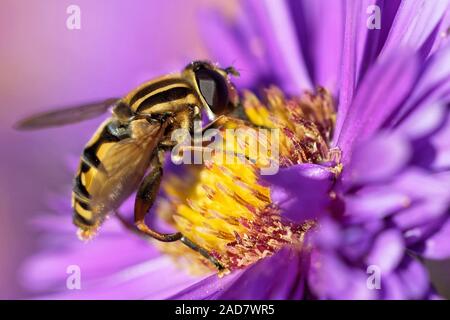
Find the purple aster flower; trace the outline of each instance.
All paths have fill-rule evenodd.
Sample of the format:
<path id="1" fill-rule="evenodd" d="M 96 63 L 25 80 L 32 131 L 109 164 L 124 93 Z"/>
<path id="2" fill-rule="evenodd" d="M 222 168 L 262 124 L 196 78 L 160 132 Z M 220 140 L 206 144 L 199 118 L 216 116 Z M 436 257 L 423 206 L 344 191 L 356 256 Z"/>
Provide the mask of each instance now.
<path id="1" fill-rule="evenodd" d="M 67 201 L 52 200 L 55 211 L 68 213 L 42 223 L 44 228 L 53 230 L 45 242 L 45 249 L 27 262 L 23 273 L 31 290 L 52 298 L 288 299 L 421 299 L 438 297 L 421 260 L 426 259 L 446 259 L 450 257 L 450 146 L 446 138 L 450 133 L 450 45 L 447 32 L 450 22 L 449 1 L 305 1 L 244 1 L 237 21 L 229 22 L 217 12 L 208 10 L 201 13 L 202 32 L 213 57 L 223 65 L 233 63 L 242 73 L 236 87 L 256 90 L 274 84 L 281 88 L 266 91 L 267 102 L 250 93 L 244 94 L 243 102 L 248 116 L 256 124 L 269 123 L 282 128 L 281 169 L 275 176 L 256 177 L 244 167 L 237 174 L 234 168 L 212 165 L 202 169 L 200 177 L 188 194 L 181 192 L 176 177 L 164 184 L 165 194 L 157 209 L 166 224 L 205 233 L 197 239 L 216 250 L 217 256 L 227 262 L 231 273 L 220 277 L 203 266 L 200 259 L 179 246 L 157 245 L 158 250 L 147 241 L 130 235 L 114 218 L 106 222 L 99 236 L 87 244 L 77 242 L 73 237 Z M 66 291 L 67 265 L 78 265 L 83 272 L 83 290 Z M 374 3 L 381 9 L 381 29 L 367 28 L 366 8 Z M 196 212 L 213 211 L 218 218 L 210 223 L 193 221 Z M 216 178 L 224 172 L 234 179 L 214 193 Z M 235 220 L 223 218 L 223 213 L 236 213 Z M 120 211 L 131 212 L 131 203 L 125 203 Z M 184 271 L 187 265 L 200 275 L 191 275 Z M 184 182 L 191 181 L 188 173 L 182 173 Z M 164 212 L 177 212 L 168 219 Z"/>

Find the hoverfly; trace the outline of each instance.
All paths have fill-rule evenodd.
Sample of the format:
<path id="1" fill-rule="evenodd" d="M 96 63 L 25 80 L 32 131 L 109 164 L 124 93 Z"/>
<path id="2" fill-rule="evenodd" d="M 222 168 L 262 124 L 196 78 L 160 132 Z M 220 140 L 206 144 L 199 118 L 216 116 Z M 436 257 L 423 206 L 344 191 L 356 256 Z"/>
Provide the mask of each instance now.
<path id="1" fill-rule="evenodd" d="M 184 68 L 182 72 L 163 76 L 142 84 L 122 98 L 114 98 L 85 105 L 52 111 L 28 117 L 17 124 L 17 128 L 23 130 L 44 128 L 73 123 L 99 116 L 111 108 L 112 115 L 102 123 L 84 149 L 75 179 L 72 193 L 73 221 L 83 239 L 92 236 L 108 214 L 115 211 L 133 192 L 137 191 L 134 208 L 134 228 L 141 233 L 164 242 L 180 241 L 201 254 L 210 261 L 219 269 L 223 268 L 219 261 L 202 248 L 183 236 L 180 232 L 164 234 L 150 228 L 144 220 L 155 200 L 163 173 L 163 153 L 175 147 L 170 135 L 175 129 L 182 128 L 191 131 L 195 120 L 200 120 L 203 110 L 211 123 L 207 127 L 219 126 L 239 104 L 238 95 L 229 75 L 239 75 L 233 67 L 222 69 L 207 61 L 194 61 Z"/>

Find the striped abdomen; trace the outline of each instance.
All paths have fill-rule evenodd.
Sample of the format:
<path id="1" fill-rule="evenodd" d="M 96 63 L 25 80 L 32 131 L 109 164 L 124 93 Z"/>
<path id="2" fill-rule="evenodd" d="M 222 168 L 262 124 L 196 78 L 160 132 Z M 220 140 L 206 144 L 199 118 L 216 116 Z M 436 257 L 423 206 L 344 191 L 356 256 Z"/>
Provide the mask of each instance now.
<path id="1" fill-rule="evenodd" d="M 107 212 L 93 212 L 91 205 L 91 195 L 90 188 L 92 183 L 97 176 L 101 164 L 105 156 L 112 147 L 118 142 L 127 137 L 126 135 L 118 135 L 117 132 L 112 132 L 111 127 L 112 120 L 109 119 L 102 124 L 86 146 L 83 152 L 77 174 L 74 180 L 74 184 L 72 196 L 72 204 L 74 211 L 74 215 L 73 219 L 75 225 L 86 230 L 91 228 L 95 228 L 102 220 Z"/>

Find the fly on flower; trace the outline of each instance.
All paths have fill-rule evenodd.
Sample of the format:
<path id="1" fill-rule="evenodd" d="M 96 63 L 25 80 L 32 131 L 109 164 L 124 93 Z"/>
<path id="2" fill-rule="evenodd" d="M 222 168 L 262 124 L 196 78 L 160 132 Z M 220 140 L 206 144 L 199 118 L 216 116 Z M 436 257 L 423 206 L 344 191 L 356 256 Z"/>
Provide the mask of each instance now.
<path id="1" fill-rule="evenodd" d="M 122 98 L 110 99 L 86 105 L 48 112 L 26 118 L 17 124 L 18 129 L 37 129 L 68 124 L 92 118 L 105 112 L 112 106 L 112 115 L 98 129 L 84 149 L 74 183 L 72 195 L 72 206 L 74 210 L 73 222 L 79 229 L 79 234 L 82 239 L 88 239 L 93 236 L 108 214 L 117 210 L 120 206 L 133 192 L 137 191 L 134 209 L 134 219 L 136 231 L 161 241 L 168 242 L 180 241 L 198 252 L 215 265 L 219 270 L 224 267 L 208 252 L 187 238 L 180 232 L 164 234 L 150 228 L 145 222 L 145 218 L 156 198 L 163 173 L 163 154 L 174 147 L 174 142 L 171 138 L 171 134 L 174 130 L 181 129 L 192 131 L 194 121 L 200 119 L 203 110 L 210 121 L 208 127 L 220 126 L 230 113 L 237 108 L 239 101 L 234 86 L 229 79 L 229 75 L 239 75 L 233 67 L 222 69 L 206 61 L 196 61 L 189 64 L 181 73 L 166 75 L 143 84 Z"/>
<path id="2" fill-rule="evenodd" d="M 53 212 L 39 216 L 36 227 L 46 235 L 40 239 L 41 249 L 24 262 L 19 278 L 34 298 L 71 299 L 139 298 L 156 299 L 429 299 L 448 296 L 448 283 L 433 270 L 428 270 L 429 263 L 445 272 L 450 254 L 450 143 L 450 79 L 449 0 L 343 1 L 316 0 L 240 1 L 222 12 L 218 6 L 199 9 L 198 29 L 205 41 L 201 47 L 176 24 L 173 7 L 168 9 L 168 20 L 158 6 L 148 11 L 149 1 L 138 12 L 157 12 L 161 23 L 170 22 L 177 32 L 155 37 L 148 34 L 148 19 L 137 19 L 134 9 L 131 22 L 118 25 L 114 21 L 126 19 L 121 5 L 114 20 L 110 33 L 107 24 L 97 28 L 103 41 L 95 47 L 96 56 L 79 62 L 103 60 L 103 68 L 120 60 L 124 70 L 134 70 L 139 59 L 134 53 L 149 52 L 142 41 L 127 41 L 118 55 L 99 55 L 117 50 L 117 42 L 107 36 L 132 32 L 133 39 L 153 38 L 149 48 L 168 48 L 176 56 L 154 55 L 152 65 L 160 71 L 177 62 L 180 51 L 184 57 L 201 53 L 224 66 L 232 64 L 242 70 L 242 78 L 234 79 L 238 92 L 228 80 L 233 70 L 212 67 L 205 71 L 181 71 L 173 85 L 168 75 L 146 85 L 161 83 L 161 87 L 141 87 L 129 96 L 44 117 L 46 125 L 71 122 L 102 113 L 110 105 L 114 105 L 113 115 L 86 148 L 76 185 L 85 187 L 89 199 L 83 199 L 83 190 L 75 189 L 76 221 L 87 238 L 101 225 L 101 236 L 86 245 L 77 241 L 70 224 L 70 196 L 51 193 L 46 206 Z M 120 217 L 133 230 L 140 231 L 132 222 L 134 193 L 120 205 L 125 193 L 95 200 L 102 190 L 115 190 L 116 182 L 138 192 L 137 211 L 144 214 L 147 225 L 160 232 L 182 234 L 184 241 L 160 242 L 141 232 L 139 238 L 120 225 Z M 83 273 L 83 290 L 66 290 L 67 267 L 76 264 Z M 381 18 L 379 31 L 368 27 L 368 5 L 376 2 Z M 199 139 L 182 101 L 195 101 L 191 112 L 202 116 Z M 164 150 L 166 159 L 158 196 L 151 192 L 161 177 L 158 162 Z M 180 106 L 180 112 L 153 114 L 156 106 Z M 14 176 L 19 200 L 27 194 L 27 186 Z M 276 175 L 264 175 L 262 169 L 275 158 Z M 36 101 L 20 88 L 7 96 Z M 13 44 L 11 57 L 17 58 L 16 52 L 29 52 L 34 62 L 36 50 L 18 50 Z M 221 148 L 211 147 L 208 132 L 215 131 L 214 142 L 222 141 Z M 42 127 L 42 117 L 28 122 L 27 127 Z M 6 154 L 17 152 L 15 160 L 23 157 L 15 143 Z M 64 55 L 69 51 L 62 38 L 56 37 Z M 85 51 L 90 52 L 93 34 L 86 38 Z M 119 211 L 118 219 L 102 220 L 107 215 Z M 186 45 L 194 51 L 171 47 L 172 43 Z M 24 100 L 6 99 L 5 104 L 18 105 Z M 127 140 L 135 150 L 122 153 L 117 147 L 128 148 Z M 181 133 L 182 146 L 173 136 L 177 131 Z M 8 63 L 29 70 L 30 64 Z M 56 184 L 58 192 L 64 192 L 68 186 Z M 43 175 L 22 174 L 42 181 Z M 29 74 L 22 70 L 12 70 L 13 75 Z M 162 146 L 170 138 L 177 146 Z M 120 156 L 110 157 L 111 150 L 119 150 Z M 270 133 L 278 131 L 278 139 L 271 140 Z M 55 71 L 53 60 L 45 70 Z M 77 62 L 79 49 L 74 51 L 73 61 Z M 15 175 L 13 162 L 7 173 Z M 227 136 L 227 129 L 241 134 Z M 96 207 L 103 215 L 92 215 Z M 227 96 L 229 104 L 218 103 Z M 138 188 L 143 180 L 148 188 Z M 106 90 L 96 83 L 95 90 Z"/>
<path id="3" fill-rule="evenodd" d="M 328 156 L 328 139 L 334 122 L 332 104 L 320 103 L 321 108 L 297 108 L 299 102 L 285 101 L 281 92 L 274 88 L 268 91 L 270 110 L 264 108 L 256 97 L 246 92 L 243 103 L 230 79 L 230 75 L 239 75 L 232 67 L 222 69 L 209 62 L 196 61 L 189 64 L 181 73 L 166 75 L 143 84 L 122 98 L 112 99 L 72 108 L 48 112 L 27 118 L 18 123 L 17 129 L 37 129 L 72 123 L 98 116 L 112 107 L 112 115 L 102 123 L 84 149 L 74 183 L 72 195 L 73 221 L 78 228 L 80 239 L 88 239 L 92 237 L 109 214 L 114 213 L 125 226 L 139 233 L 164 242 L 174 242 L 179 241 L 199 254 L 221 272 L 250 264 L 261 258 L 274 252 L 285 243 L 298 242 L 304 232 L 303 227 L 310 227 L 310 221 L 304 226 L 294 226 L 281 221 L 277 209 L 271 206 L 269 189 L 258 185 L 255 168 L 262 169 L 274 160 L 273 143 L 281 147 L 281 159 L 276 159 L 282 167 L 292 163 L 326 161 Z M 201 130 L 216 128 L 220 135 L 233 129 L 245 137 L 243 141 L 231 139 L 226 134 L 222 137 L 225 144 L 219 151 L 225 151 L 228 164 L 223 162 L 223 153 L 214 154 L 205 166 L 211 171 L 209 181 L 200 180 L 198 184 L 208 188 L 208 184 L 228 186 L 224 194 L 231 190 L 231 198 L 227 200 L 231 209 L 236 200 L 242 205 L 229 212 L 222 222 L 216 223 L 212 241 L 204 240 L 210 236 L 198 236 L 205 230 L 214 227 L 211 223 L 211 210 L 200 214 L 192 209 L 180 214 L 179 208 L 173 207 L 174 226 L 177 232 L 171 233 L 160 233 L 146 224 L 145 219 L 156 199 L 163 175 L 164 155 L 166 151 L 174 150 L 180 147 L 173 137 L 179 129 L 192 134 L 196 123 L 201 122 L 202 112 L 206 113 L 209 123 Z M 128 223 L 118 212 L 119 207 L 135 191 L 134 226 Z M 282 130 L 281 140 L 273 139 L 273 133 L 267 140 L 267 129 Z M 207 192 L 206 197 L 213 201 L 213 207 L 225 200 Z M 266 150 L 271 150 L 271 154 L 256 154 L 254 146 Z M 266 130 L 262 138 L 254 134 L 255 128 Z M 261 232 L 265 237 L 248 238 L 253 232 Z M 319 101 L 327 101 L 327 93 L 321 90 Z M 189 151 L 197 146 L 183 145 L 181 151 Z M 289 109 L 292 119 L 284 119 L 285 108 Z M 222 171 L 225 167 L 228 171 L 221 175 L 215 174 L 214 170 Z M 253 159 L 252 165 L 244 164 L 243 159 Z M 189 224 L 196 219 L 202 227 Z M 242 212 L 243 207 L 251 210 L 246 214 Z M 258 230 L 250 226 L 262 225 Z M 247 194 L 250 187 L 255 190 Z M 297 149 L 294 153 L 287 151 Z"/>

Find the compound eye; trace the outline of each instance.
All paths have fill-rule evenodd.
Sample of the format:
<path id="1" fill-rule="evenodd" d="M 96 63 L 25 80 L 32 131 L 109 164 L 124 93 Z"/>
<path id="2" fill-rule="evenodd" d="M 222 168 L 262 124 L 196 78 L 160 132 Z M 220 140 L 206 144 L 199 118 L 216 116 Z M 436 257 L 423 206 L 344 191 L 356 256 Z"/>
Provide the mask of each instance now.
<path id="1" fill-rule="evenodd" d="M 204 68 L 201 68 L 195 71 L 196 79 L 200 92 L 207 103 L 212 112 L 216 115 L 224 114 L 227 110 L 229 100 L 228 93 L 228 89 L 226 81 L 222 75 L 215 71 Z"/>

